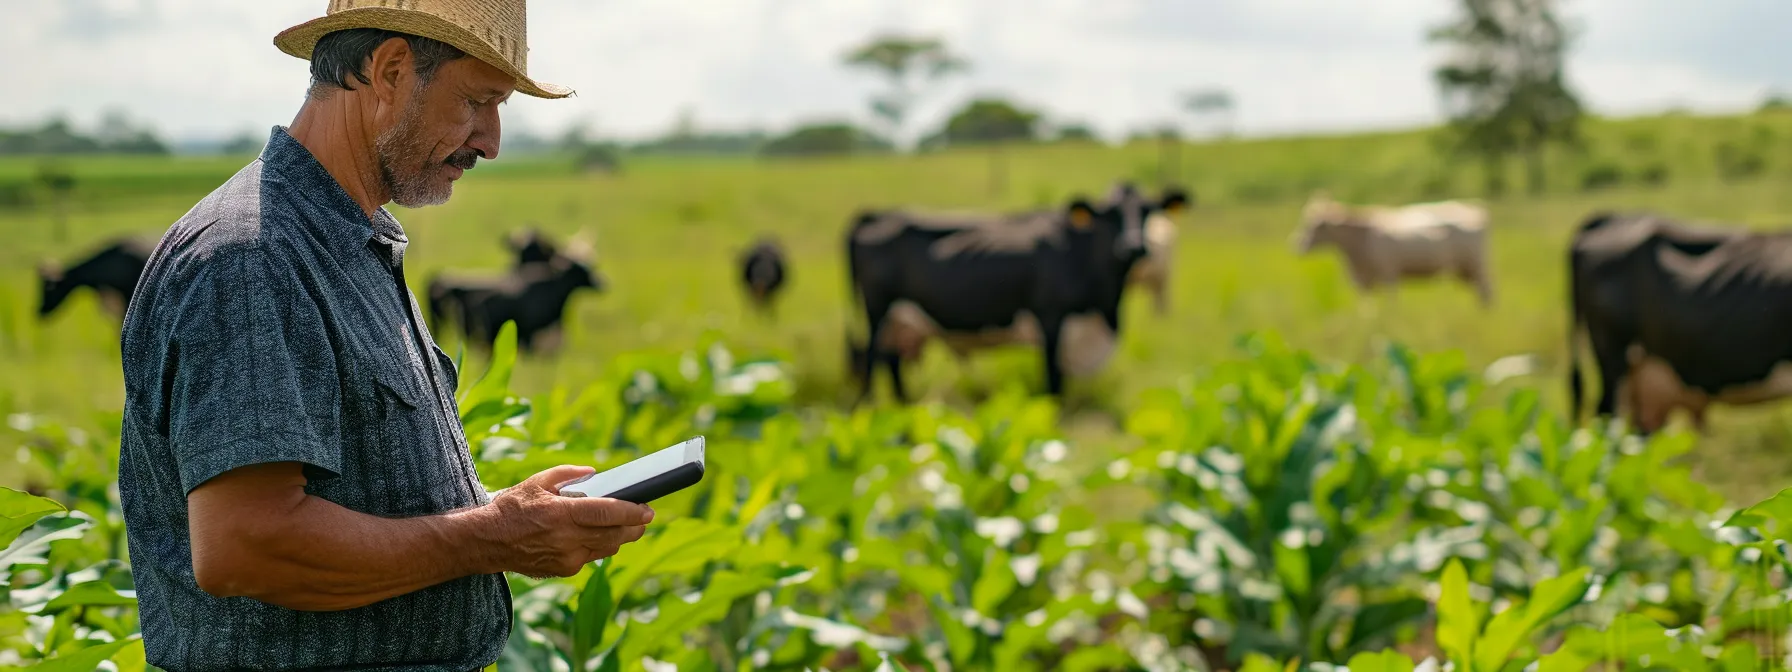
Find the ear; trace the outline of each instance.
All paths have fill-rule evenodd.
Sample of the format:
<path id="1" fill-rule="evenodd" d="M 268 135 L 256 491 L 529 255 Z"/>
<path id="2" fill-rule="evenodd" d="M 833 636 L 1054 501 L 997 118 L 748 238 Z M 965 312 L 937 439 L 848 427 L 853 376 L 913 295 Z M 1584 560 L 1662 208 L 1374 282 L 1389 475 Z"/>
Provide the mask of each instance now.
<path id="1" fill-rule="evenodd" d="M 370 90 L 379 101 L 395 107 L 411 88 L 410 78 L 414 77 L 413 54 L 407 41 L 401 37 L 392 37 L 383 42 L 369 55 L 366 70 Z"/>
<path id="2" fill-rule="evenodd" d="M 1067 212 L 1068 220 L 1072 227 L 1078 230 L 1085 230 L 1092 224 L 1095 214 L 1093 208 L 1087 200 L 1082 198 L 1077 198 L 1070 203 Z"/>
<path id="3" fill-rule="evenodd" d="M 1192 204 L 1192 196 L 1181 190 L 1174 189 L 1166 191 L 1160 202 L 1160 209 L 1171 215 L 1179 214 L 1184 209 Z"/>

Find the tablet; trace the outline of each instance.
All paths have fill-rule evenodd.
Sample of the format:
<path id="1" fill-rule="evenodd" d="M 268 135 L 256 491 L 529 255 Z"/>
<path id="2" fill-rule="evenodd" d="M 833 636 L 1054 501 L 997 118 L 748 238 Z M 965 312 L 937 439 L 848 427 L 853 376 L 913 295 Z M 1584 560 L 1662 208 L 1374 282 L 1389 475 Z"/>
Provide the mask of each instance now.
<path id="1" fill-rule="evenodd" d="M 606 471 L 590 475 L 562 486 L 559 490 L 560 495 L 574 497 L 606 497 L 641 504 L 647 503 L 695 484 L 701 480 L 705 469 L 704 455 L 705 437 L 700 436 L 641 457 Z"/>

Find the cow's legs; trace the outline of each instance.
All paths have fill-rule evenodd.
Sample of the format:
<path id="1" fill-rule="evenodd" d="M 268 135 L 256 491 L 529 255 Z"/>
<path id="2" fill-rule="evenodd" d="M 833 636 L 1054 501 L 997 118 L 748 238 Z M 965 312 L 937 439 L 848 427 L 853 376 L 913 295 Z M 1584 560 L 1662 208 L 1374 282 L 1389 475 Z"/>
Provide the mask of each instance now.
<path id="1" fill-rule="evenodd" d="M 1630 342 L 1629 338 L 1619 334 L 1605 333 L 1589 328 L 1589 339 L 1599 371 L 1600 383 L 1600 396 L 1595 408 L 1595 416 L 1609 418 L 1614 416 L 1621 382 L 1629 375 L 1629 363 L 1626 349 Z"/>
<path id="2" fill-rule="evenodd" d="M 885 361 L 892 383 L 892 388 L 899 403 L 906 405 L 909 401 L 902 376 L 902 357 L 897 354 L 879 354 Z"/>
<path id="3" fill-rule="evenodd" d="M 1153 291 L 1154 307 L 1157 315 L 1162 316 L 1167 315 L 1169 310 L 1168 301 L 1168 283 L 1166 279 L 1158 278 L 1153 283 Z"/>
<path id="4" fill-rule="evenodd" d="M 1045 365 L 1045 375 L 1047 390 L 1051 396 L 1061 398 L 1064 390 L 1064 372 L 1058 355 L 1065 316 L 1061 315 L 1040 315 L 1038 320 L 1041 331 L 1041 344 Z"/>
<path id="5" fill-rule="evenodd" d="M 869 399 L 874 380 L 874 374 L 876 363 L 883 355 L 881 344 L 884 323 L 893 302 L 889 299 L 882 297 L 874 297 L 868 294 L 863 297 L 867 321 L 867 340 L 865 346 L 865 356 L 860 363 L 861 367 L 860 391 L 854 406 L 863 403 Z M 898 361 L 890 370 L 894 373 L 900 365 Z"/>
<path id="6" fill-rule="evenodd" d="M 1463 266 L 1458 273 L 1458 277 L 1466 284 L 1473 285 L 1477 292 L 1481 304 L 1484 309 L 1492 306 L 1494 301 L 1494 294 L 1488 269 L 1483 260 L 1476 259 Z"/>

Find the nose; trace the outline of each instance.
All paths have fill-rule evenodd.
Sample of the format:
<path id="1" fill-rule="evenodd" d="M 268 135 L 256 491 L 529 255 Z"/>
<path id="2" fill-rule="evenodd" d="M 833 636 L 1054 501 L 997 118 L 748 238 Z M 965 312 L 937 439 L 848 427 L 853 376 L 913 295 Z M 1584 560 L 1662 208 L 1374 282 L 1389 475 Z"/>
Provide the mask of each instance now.
<path id="1" fill-rule="evenodd" d="M 466 143 L 467 147 L 477 151 L 485 160 L 494 160 L 499 154 L 501 138 L 501 123 L 496 106 L 488 106 L 480 110 L 476 117 L 473 130 Z"/>

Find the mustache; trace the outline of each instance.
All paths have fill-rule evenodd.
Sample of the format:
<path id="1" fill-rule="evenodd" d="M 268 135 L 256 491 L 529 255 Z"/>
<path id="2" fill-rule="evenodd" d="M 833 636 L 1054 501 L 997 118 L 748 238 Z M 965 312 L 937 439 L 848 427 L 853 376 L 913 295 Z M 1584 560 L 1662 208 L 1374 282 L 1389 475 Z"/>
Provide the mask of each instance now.
<path id="1" fill-rule="evenodd" d="M 452 153 L 443 163 L 453 166 L 462 170 L 469 170 L 475 167 L 476 162 L 481 154 L 476 150 L 468 148 L 463 148 Z"/>

